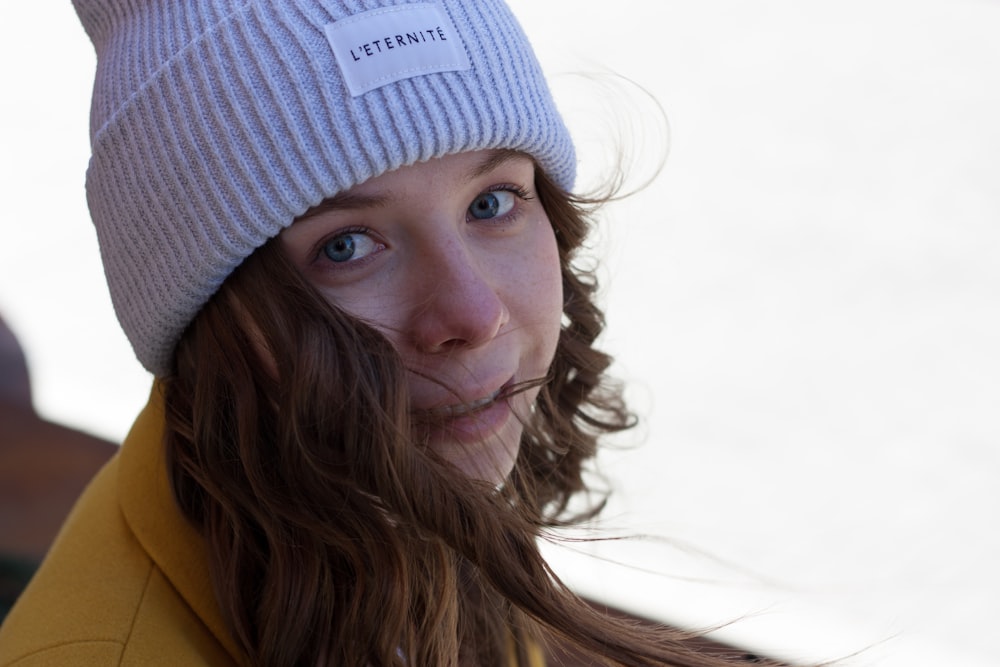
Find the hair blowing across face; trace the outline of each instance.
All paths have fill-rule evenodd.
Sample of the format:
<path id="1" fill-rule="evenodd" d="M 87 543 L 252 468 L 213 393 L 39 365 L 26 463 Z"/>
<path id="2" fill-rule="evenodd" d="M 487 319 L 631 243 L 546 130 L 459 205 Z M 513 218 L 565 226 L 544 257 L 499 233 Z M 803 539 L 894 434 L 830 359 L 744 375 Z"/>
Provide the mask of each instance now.
<path id="1" fill-rule="evenodd" d="M 261 248 L 237 270 L 199 314 L 178 345 L 174 372 L 166 378 L 168 464 L 179 505 L 206 537 L 218 601 L 236 639 L 253 665 L 369 665 L 378 666 L 509 665 L 512 654 L 524 665 L 527 645 L 553 640 L 594 656 L 598 664 L 707 666 L 729 664 L 686 648 L 675 634 L 642 630 L 599 614 L 568 591 L 548 569 L 535 542 L 544 529 L 584 518 L 566 515 L 569 498 L 586 489 L 582 467 L 595 453 L 598 436 L 628 428 L 633 420 L 616 389 L 604 377 L 611 358 L 592 347 L 603 326 L 603 315 L 594 303 L 594 278 L 572 264 L 589 225 L 582 208 L 539 172 L 536 186 L 558 238 L 564 286 L 564 319 L 555 358 L 524 431 L 515 471 L 501 489 L 466 477 L 412 439 L 405 367 L 388 341 L 376 331 L 334 309 L 291 267 L 274 241 Z"/>

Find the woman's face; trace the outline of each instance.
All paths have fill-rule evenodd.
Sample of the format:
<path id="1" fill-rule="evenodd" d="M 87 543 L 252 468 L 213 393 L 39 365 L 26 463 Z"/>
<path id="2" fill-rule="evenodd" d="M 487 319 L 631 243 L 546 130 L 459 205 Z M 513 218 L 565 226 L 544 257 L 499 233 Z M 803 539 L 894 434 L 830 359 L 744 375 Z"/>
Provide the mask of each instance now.
<path id="1" fill-rule="evenodd" d="M 503 393 L 514 384 L 544 377 L 554 355 L 561 323 L 562 287 L 558 252 L 553 230 L 534 189 L 534 163 L 523 155 L 505 151 L 478 151 L 447 156 L 386 173 L 335 196 L 282 232 L 279 238 L 285 252 L 308 279 L 332 304 L 379 329 L 392 341 L 409 370 L 409 385 L 415 422 L 424 426 L 430 447 L 470 477 L 498 483 L 507 477 L 517 456 L 522 425 L 539 390 L 535 388 L 504 398 Z"/>

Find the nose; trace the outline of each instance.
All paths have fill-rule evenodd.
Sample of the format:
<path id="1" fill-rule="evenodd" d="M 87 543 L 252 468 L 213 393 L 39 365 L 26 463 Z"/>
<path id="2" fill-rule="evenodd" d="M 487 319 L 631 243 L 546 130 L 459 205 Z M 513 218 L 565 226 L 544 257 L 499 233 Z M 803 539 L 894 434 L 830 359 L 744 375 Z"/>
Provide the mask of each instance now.
<path id="1" fill-rule="evenodd" d="M 439 245 L 432 251 L 424 253 L 416 272 L 422 276 L 411 284 L 419 293 L 413 295 L 413 308 L 408 329 L 414 348 L 425 353 L 434 353 L 458 349 L 480 347 L 497 336 L 501 329 L 510 319 L 510 314 L 491 276 L 488 266 L 478 260 L 475 252 L 458 240 Z"/>

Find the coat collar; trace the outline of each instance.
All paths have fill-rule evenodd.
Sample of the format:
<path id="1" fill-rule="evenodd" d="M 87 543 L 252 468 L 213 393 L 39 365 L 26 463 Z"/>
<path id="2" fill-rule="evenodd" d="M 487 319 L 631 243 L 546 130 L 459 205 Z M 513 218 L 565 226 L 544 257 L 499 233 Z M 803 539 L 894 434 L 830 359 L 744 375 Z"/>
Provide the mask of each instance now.
<path id="1" fill-rule="evenodd" d="M 138 417 L 122 446 L 120 453 L 119 493 L 123 515 L 138 541 L 185 601 L 237 663 L 242 655 L 230 633 L 216 601 L 209 571 L 207 546 L 196 528 L 185 518 L 174 499 L 166 468 L 164 443 L 165 421 L 163 386 L 155 382 L 147 405 Z"/>

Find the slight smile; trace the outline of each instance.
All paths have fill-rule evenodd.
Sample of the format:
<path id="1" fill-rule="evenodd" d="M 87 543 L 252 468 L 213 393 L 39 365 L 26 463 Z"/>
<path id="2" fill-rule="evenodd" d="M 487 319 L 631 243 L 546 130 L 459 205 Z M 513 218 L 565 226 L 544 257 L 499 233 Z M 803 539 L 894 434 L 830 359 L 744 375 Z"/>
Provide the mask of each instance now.
<path id="1" fill-rule="evenodd" d="M 445 420 L 466 416 L 482 410 L 498 399 L 504 392 L 504 388 L 502 387 L 489 396 L 465 403 L 438 407 L 431 409 L 420 411 L 421 418 L 428 421 Z"/>

